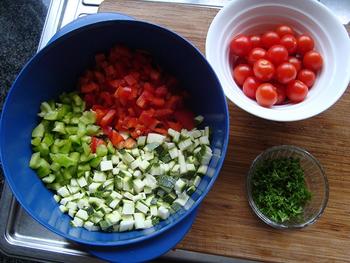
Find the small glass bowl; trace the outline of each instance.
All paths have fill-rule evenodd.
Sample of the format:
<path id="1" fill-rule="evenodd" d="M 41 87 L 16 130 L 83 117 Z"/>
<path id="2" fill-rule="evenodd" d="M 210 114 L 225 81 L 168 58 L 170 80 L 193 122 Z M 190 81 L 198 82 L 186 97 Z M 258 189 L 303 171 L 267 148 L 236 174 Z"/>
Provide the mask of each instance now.
<path id="1" fill-rule="evenodd" d="M 268 149 L 255 158 L 248 173 L 246 184 L 249 204 L 257 216 L 263 221 L 270 226 L 279 229 L 301 228 L 313 224 L 322 214 L 328 202 L 329 191 L 328 180 L 322 167 L 318 160 L 305 150 L 298 147 L 287 145 L 283 145 L 279 146 L 275 146 Z M 303 215 L 300 219 L 291 220 L 280 223 L 273 221 L 262 213 L 254 202 L 252 194 L 252 188 L 251 181 L 256 168 L 258 164 L 267 159 L 284 158 L 282 157 L 287 157 L 299 158 L 301 166 L 304 171 L 305 181 L 308 189 L 312 194 L 311 200 L 305 205 Z"/>

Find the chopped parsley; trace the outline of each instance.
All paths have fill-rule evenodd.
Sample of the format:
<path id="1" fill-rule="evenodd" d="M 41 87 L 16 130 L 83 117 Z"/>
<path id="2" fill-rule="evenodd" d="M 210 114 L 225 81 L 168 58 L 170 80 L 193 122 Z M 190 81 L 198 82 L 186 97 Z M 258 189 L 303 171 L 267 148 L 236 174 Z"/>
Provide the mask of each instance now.
<path id="1" fill-rule="evenodd" d="M 303 217 L 303 209 L 305 205 L 311 198 L 311 193 L 307 188 L 304 176 L 304 172 L 300 164 L 300 160 L 295 158 L 278 158 L 264 160 L 256 169 L 252 178 L 252 194 L 254 202 L 262 213 L 273 221 L 280 223 L 293 219 L 297 219 Z"/>

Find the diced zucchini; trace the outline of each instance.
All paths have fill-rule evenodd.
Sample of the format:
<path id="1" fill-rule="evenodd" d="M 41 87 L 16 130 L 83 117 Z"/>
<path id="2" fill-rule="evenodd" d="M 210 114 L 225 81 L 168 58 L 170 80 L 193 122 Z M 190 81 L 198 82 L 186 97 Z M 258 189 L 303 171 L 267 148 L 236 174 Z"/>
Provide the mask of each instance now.
<path id="1" fill-rule="evenodd" d="M 135 225 L 135 229 L 141 229 L 145 228 L 145 217 L 143 213 L 135 213 L 134 215 Z"/>
<path id="2" fill-rule="evenodd" d="M 180 193 L 183 192 L 186 186 L 186 184 L 182 179 L 178 179 L 175 184 L 175 188 L 174 186 L 175 191 Z"/>
<path id="3" fill-rule="evenodd" d="M 166 137 L 163 135 L 158 134 L 154 133 L 149 133 L 147 136 L 147 142 L 148 144 L 153 143 L 157 143 L 161 144 L 165 141 Z"/>
<path id="4" fill-rule="evenodd" d="M 128 221 L 122 220 L 120 223 L 119 227 L 119 231 L 122 232 L 130 230 L 132 230 L 134 225 L 134 220 L 130 221 L 132 220 Z"/>
<path id="5" fill-rule="evenodd" d="M 170 214 L 169 210 L 163 206 L 161 206 L 158 208 L 158 212 L 157 214 L 160 218 L 164 220 L 168 218 Z"/>
<path id="6" fill-rule="evenodd" d="M 145 214 L 148 214 L 146 213 L 150 210 L 149 209 L 145 204 L 140 201 L 139 200 L 136 204 L 135 208 L 139 211 Z"/>
<path id="7" fill-rule="evenodd" d="M 113 169 L 113 164 L 111 160 L 103 160 L 102 162 L 101 160 L 100 166 L 100 170 L 103 171 L 108 171 Z"/>
<path id="8" fill-rule="evenodd" d="M 135 206 L 133 202 L 124 202 L 123 206 L 123 210 L 122 211 L 123 215 L 130 215 L 134 214 L 135 208 Z"/>
<path id="9" fill-rule="evenodd" d="M 106 180 L 106 174 L 102 172 L 96 171 L 94 172 L 93 181 L 99 183 L 104 183 Z"/>
<path id="10" fill-rule="evenodd" d="M 81 219 L 86 221 L 89 217 L 87 212 L 85 210 L 81 209 L 79 209 L 75 216 L 80 218 Z"/>

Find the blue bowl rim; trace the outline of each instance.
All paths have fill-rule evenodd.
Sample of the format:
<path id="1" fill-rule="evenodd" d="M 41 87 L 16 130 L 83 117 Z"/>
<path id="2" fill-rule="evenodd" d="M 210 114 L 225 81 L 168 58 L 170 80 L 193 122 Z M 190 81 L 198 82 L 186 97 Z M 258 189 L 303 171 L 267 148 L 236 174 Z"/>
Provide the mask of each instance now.
<path id="1" fill-rule="evenodd" d="M 69 32 L 50 43 L 31 58 L 25 65 L 16 78 L 9 91 L 4 103 L 0 123 L 0 145 L 5 144 L 5 138 L 2 136 L 4 127 L 3 123 L 3 117 L 7 111 L 7 104 L 13 101 L 12 94 L 17 82 L 28 69 L 33 64 L 40 58 L 46 54 L 54 46 L 68 38 L 71 38 L 73 34 L 84 30 L 88 30 L 92 27 L 101 26 L 116 23 L 128 23 L 145 25 L 151 27 L 155 27 L 162 32 L 167 34 L 171 34 L 193 48 L 194 52 L 198 55 L 207 66 L 216 80 L 221 89 L 218 91 L 224 104 L 226 117 L 225 119 L 227 132 L 225 136 L 221 156 L 218 162 L 217 167 L 206 189 L 186 212 L 177 218 L 173 222 L 150 234 L 135 238 L 123 241 L 105 242 L 98 242 L 88 241 L 68 235 L 58 230 L 36 216 L 36 213 L 30 208 L 25 206 L 20 193 L 16 189 L 16 184 L 9 175 L 10 173 L 3 161 L 2 152 L 2 147 L 0 147 L 0 159 L 4 172 L 5 177 L 12 191 L 16 198 L 29 215 L 42 225 L 53 232 L 67 239 L 86 245 L 111 247 L 114 246 L 128 245 L 134 243 L 143 241 L 158 235 L 175 226 L 197 208 L 212 187 L 222 167 L 226 155 L 229 139 L 229 114 L 227 102 L 219 80 L 216 74 L 209 63 L 201 52 L 190 42 L 178 34 L 164 27 L 144 21 L 134 20 L 110 20 L 106 21 L 102 21 L 83 26 Z"/>

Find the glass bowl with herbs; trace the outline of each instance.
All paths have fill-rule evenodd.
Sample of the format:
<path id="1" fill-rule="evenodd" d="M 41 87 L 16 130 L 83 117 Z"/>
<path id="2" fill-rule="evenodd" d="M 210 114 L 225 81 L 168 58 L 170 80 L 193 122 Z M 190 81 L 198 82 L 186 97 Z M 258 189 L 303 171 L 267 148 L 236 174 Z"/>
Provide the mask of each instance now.
<path id="1" fill-rule="evenodd" d="M 312 155 L 302 148 L 286 145 L 281 145 L 270 148 L 260 154 L 253 162 L 248 173 L 247 180 L 247 189 L 249 204 L 257 216 L 267 224 L 275 228 L 283 229 L 294 228 L 301 228 L 314 223 L 322 214 L 327 204 L 329 192 L 327 178 L 321 165 Z"/>

